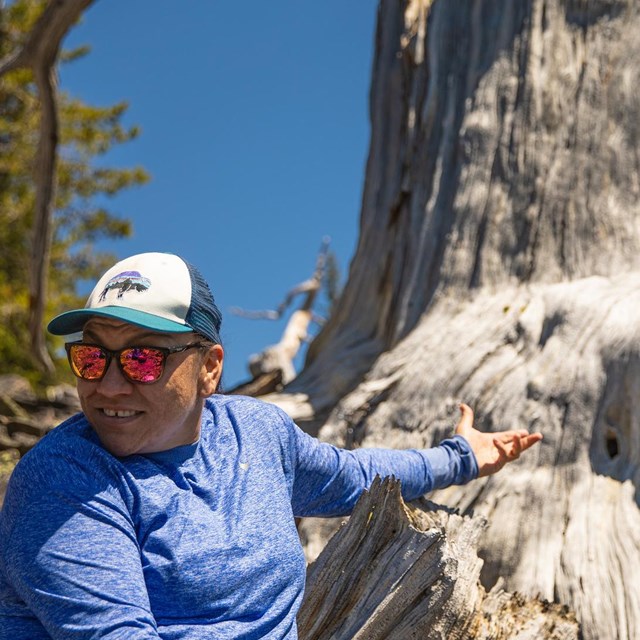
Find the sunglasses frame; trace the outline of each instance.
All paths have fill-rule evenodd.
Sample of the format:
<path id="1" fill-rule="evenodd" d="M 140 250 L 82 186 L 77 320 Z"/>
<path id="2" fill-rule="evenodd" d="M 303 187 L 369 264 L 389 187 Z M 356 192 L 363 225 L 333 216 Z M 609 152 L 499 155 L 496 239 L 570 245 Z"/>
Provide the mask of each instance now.
<path id="1" fill-rule="evenodd" d="M 89 382 L 95 382 L 103 379 L 106 374 L 113 359 L 115 359 L 124 378 L 131 383 L 147 385 L 156 383 L 161 379 L 164 373 L 168 356 L 173 354 L 182 352 L 192 348 L 197 348 L 208 347 L 212 343 L 201 341 L 173 347 L 162 347 L 147 345 L 138 345 L 128 346 L 118 350 L 110 350 L 101 345 L 93 343 L 87 343 L 80 341 L 65 343 L 65 349 L 67 353 L 67 358 L 73 374 L 80 379 Z M 123 352 L 133 349 L 152 349 L 162 354 L 162 358 L 161 369 L 158 377 L 153 380 L 148 381 L 134 380 L 125 370 L 121 359 Z M 73 362 L 71 352 L 74 346 L 92 347 L 101 351 L 106 357 L 105 365 L 102 373 L 99 377 L 91 378 L 87 378 L 76 372 L 76 367 Z"/>

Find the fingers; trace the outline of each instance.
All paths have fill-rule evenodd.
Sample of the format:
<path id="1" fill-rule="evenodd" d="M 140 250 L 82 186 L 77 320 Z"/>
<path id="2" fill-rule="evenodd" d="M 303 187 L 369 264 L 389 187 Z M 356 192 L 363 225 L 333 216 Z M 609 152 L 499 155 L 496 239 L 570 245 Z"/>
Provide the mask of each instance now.
<path id="1" fill-rule="evenodd" d="M 473 410 L 466 404 L 462 403 L 459 406 L 461 416 L 454 433 L 464 436 L 469 442 L 477 458 L 482 456 L 481 450 L 489 451 L 492 447 L 494 460 L 497 454 L 497 468 L 501 468 L 508 462 L 518 459 L 522 453 L 542 439 L 542 434 L 538 432 L 531 434 L 525 429 L 511 430 L 491 434 L 478 432 L 473 426 L 474 416 Z"/>
<path id="2" fill-rule="evenodd" d="M 509 430 L 497 433 L 495 437 L 502 437 L 504 442 L 519 439 L 521 450 L 524 451 L 543 438 L 542 434 L 538 432 L 531 434 L 525 429 Z M 460 403 L 459 408 L 461 413 L 461 417 L 456 427 L 455 432 L 461 434 L 473 428 L 474 418 L 474 413 L 470 406 L 464 403 Z"/>
<path id="3" fill-rule="evenodd" d="M 535 444 L 543 439 L 543 435 L 539 432 L 531 434 L 525 432 L 525 434 L 520 438 L 521 450 L 524 451 L 528 449 Z"/>
<path id="4" fill-rule="evenodd" d="M 455 431 L 456 434 L 462 434 L 468 430 L 473 428 L 473 420 L 474 416 L 473 411 L 467 404 L 461 403 L 459 407 L 461 413 L 461 417 Z"/>
<path id="5" fill-rule="evenodd" d="M 517 439 L 521 441 L 523 448 L 523 450 L 529 446 L 543 439 L 542 433 L 538 432 L 531 434 L 526 430 L 522 429 L 523 430 L 512 430 L 495 433 L 493 437 L 500 438 L 504 443 Z M 529 442 L 531 443 L 527 446 L 524 445 Z"/>
<path id="6" fill-rule="evenodd" d="M 494 446 L 498 449 L 500 460 L 503 464 L 510 461 L 516 460 L 520 456 L 521 449 L 518 438 L 505 440 L 504 437 L 497 437 L 493 439 Z"/>
<path id="7" fill-rule="evenodd" d="M 517 460 L 521 453 L 529 448 L 538 442 L 543 438 L 542 434 L 538 432 L 530 434 L 525 430 L 510 431 L 497 434 L 494 438 L 494 444 L 504 458 L 508 461 Z"/>
<path id="8" fill-rule="evenodd" d="M 518 436 L 512 440 L 512 448 L 510 453 L 510 457 L 514 459 L 518 459 L 522 450 L 522 437 Z"/>

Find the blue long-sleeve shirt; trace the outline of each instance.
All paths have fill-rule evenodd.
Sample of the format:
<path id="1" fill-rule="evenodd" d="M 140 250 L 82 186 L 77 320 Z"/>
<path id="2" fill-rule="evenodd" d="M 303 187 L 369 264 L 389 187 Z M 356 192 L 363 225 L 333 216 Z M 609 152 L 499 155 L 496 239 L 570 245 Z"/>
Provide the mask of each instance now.
<path id="1" fill-rule="evenodd" d="M 117 458 L 105 451 L 82 413 L 57 427 L 23 458 L 12 474 L 0 518 L 0 640 L 81 639 L 101 638 L 135 640 L 163 638 L 167 640 L 297 638 L 295 619 L 304 590 L 305 562 L 293 516 L 335 516 L 349 513 L 360 495 L 376 475 L 400 478 L 404 497 L 411 500 L 433 489 L 466 482 L 477 476 L 477 464 L 466 440 L 457 436 L 432 449 L 406 451 L 378 449 L 342 450 L 306 435 L 279 408 L 253 399 L 235 396 L 214 396 L 206 401 L 199 442 L 158 453 Z"/>

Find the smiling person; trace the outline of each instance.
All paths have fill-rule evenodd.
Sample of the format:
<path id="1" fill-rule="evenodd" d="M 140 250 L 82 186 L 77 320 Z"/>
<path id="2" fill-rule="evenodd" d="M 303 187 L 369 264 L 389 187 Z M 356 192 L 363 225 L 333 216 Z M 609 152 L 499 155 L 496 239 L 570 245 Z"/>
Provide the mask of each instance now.
<path id="1" fill-rule="evenodd" d="M 279 408 L 252 398 L 219 394 L 224 352 L 219 339 L 221 316 L 207 283 L 193 266 L 173 254 L 146 253 L 120 261 L 101 278 L 84 307 L 53 318 L 48 329 L 57 336 L 82 332 L 82 338 L 66 345 L 70 366 L 76 377 L 82 412 L 57 427 L 24 456 L 11 477 L 0 519 L 0 640 L 79 639 L 296 639 L 296 616 L 303 594 L 306 566 L 293 517 L 347 515 L 376 475 L 399 477 L 405 499 L 495 472 L 543 437 L 520 430 L 485 435 L 473 428 L 472 410 L 464 404 L 456 435 L 431 449 L 405 451 L 381 449 L 341 450 L 304 434 Z"/>

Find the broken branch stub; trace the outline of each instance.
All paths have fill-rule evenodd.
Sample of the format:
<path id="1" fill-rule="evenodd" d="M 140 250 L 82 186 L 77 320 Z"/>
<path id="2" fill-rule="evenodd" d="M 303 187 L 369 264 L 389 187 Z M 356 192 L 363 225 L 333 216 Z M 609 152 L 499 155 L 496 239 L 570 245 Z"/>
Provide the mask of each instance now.
<path id="1" fill-rule="evenodd" d="M 432 639 L 529 639 L 578 640 L 578 625 L 574 616 L 566 607 L 507 593 L 498 588 L 487 594 L 478 581 L 482 564 L 475 550 L 485 525 L 483 519 L 464 517 L 441 510 L 421 511 L 403 503 L 398 480 L 388 478 L 382 481 L 378 477 L 369 491 L 361 497 L 350 519 L 329 542 L 315 563 L 309 567 L 306 594 L 298 617 L 299 637 L 304 640 L 403 640 L 411 638 Z"/>
<path id="2" fill-rule="evenodd" d="M 255 389 L 263 389 L 262 379 L 279 372 L 281 385 L 285 385 L 292 381 L 296 375 L 294 360 L 304 343 L 309 340 L 309 327 L 312 322 L 318 322 L 319 317 L 312 311 L 322 284 L 327 260 L 330 238 L 324 237 L 316 262 L 315 270 L 312 277 L 297 285 L 288 292 L 284 300 L 276 310 L 250 311 L 235 307 L 231 309 L 232 313 L 246 318 L 275 320 L 281 318 L 295 297 L 304 294 L 300 307 L 292 313 L 286 325 L 280 341 L 251 356 L 248 365 L 252 380 L 239 386 L 250 391 L 252 382 L 257 382 Z M 238 393 L 234 388 L 233 393 Z"/>

